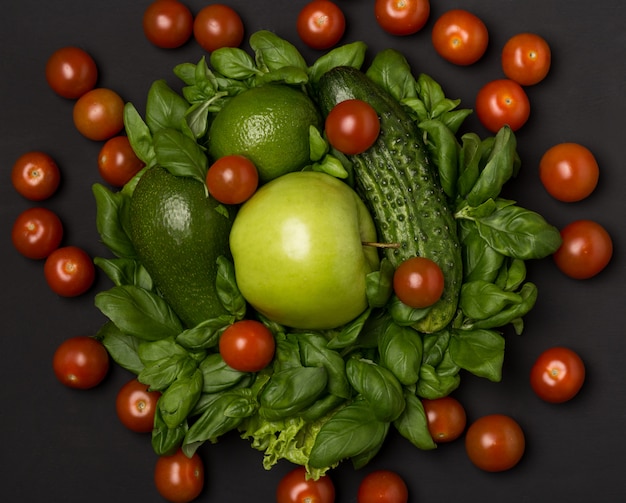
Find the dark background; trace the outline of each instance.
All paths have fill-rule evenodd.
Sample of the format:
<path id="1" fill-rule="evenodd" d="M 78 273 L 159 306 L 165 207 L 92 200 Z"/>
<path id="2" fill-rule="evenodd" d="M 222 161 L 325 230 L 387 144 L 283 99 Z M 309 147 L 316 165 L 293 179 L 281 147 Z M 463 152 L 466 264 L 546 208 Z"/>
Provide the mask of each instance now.
<path id="1" fill-rule="evenodd" d="M 377 459 L 358 473 L 346 462 L 332 473 L 339 503 L 355 502 L 359 480 L 375 467 L 396 470 L 409 482 L 411 502 L 490 501 L 528 502 L 559 501 L 623 501 L 626 440 L 624 309 L 625 264 L 623 259 L 626 173 L 624 162 L 624 134 L 626 65 L 624 61 L 626 5 L 622 0 L 435 0 L 426 29 L 406 39 L 385 35 L 375 22 L 371 1 L 339 0 L 349 23 L 344 41 L 366 40 L 372 52 L 391 46 L 403 50 L 415 72 L 426 72 L 442 84 L 448 96 L 461 98 L 465 106 L 472 107 L 475 93 L 486 81 L 501 77 L 498 52 L 509 37 L 524 30 L 543 34 L 553 49 L 553 68 L 545 81 L 527 90 L 532 104 L 532 118 L 517 136 L 524 169 L 507 190 L 522 205 L 540 212 L 559 228 L 580 217 L 600 221 L 613 236 L 615 253 L 611 265 L 596 278 L 583 281 L 568 280 L 549 259 L 530 264 L 530 279 L 538 284 L 541 297 L 527 320 L 523 336 L 508 335 L 503 381 L 497 384 L 465 376 L 456 395 L 465 405 L 470 420 L 495 412 L 513 415 L 525 430 L 528 448 L 522 462 L 511 471 L 497 474 L 483 473 L 470 464 L 461 441 L 422 453 L 392 434 Z M 107 253 L 98 242 L 91 185 L 99 180 L 96 161 L 101 144 L 84 139 L 72 126 L 72 102 L 56 96 L 45 84 L 44 65 L 52 52 L 65 45 L 80 45 L 93 55 L 100 70 L 99 86 L 113 88 L 142 111 L 151 81 L 163 78 L 178 87 L 171 70 L 178 62 L 197 62 L 204 53 L 193 40 L 181 49 L 166 51 L 149 45 L 143 34 L 140 21 L 149 1 L 22 0 L 5 4 L 0 17 L 0 235 L 2 332 L 0 336 L 0 471 L 3 501 L 93 502 L 161 502 L 153 485 L 152 472 L 155 460 L 148 437 L 130 433 L 119 424 L 114 409 L 115 393 L 130 376 L 117 367 L 97 389 L 84 392 L 67 389 L 56 381 L 51 368 L 52 353 L 65 338 L 94 334 L 105 320 L 93 305 L 93 294 L 109 285 L 101 275 L 93 290 L 80 298 L 63 299 L 50 292 L 44 280 L 42 263 L 22 258 L 12 247 L 9 235 L 15 217 L 32 204 L 15 194 L 10 182 L 10 169 L 19 155 L 30 150 L 45 150 L 57 160 L 64 178 L 60 191 L 43 205 L 57 211 L 66 226 L 65 244 L 81 245 L 93 255 Z M 261 465 L 261 455 L 233 434 L 200 450 L 206 462 L 206 488 L 199 501 L 228 502 L 255 501 L 272 502 L 278 478 L 292 467 L 283 463 L 266 473 Z M 540 184 L 536 168 L 544 150 L 564 140 L 583 143 L 594 152 L 601 167 L 601 180 L 595 193 L 582 203 L 564 204 L 551 199 Z M 430 41 L 430 28 L 440 13 L 461 6 L 479 15 L 490 28 L 490 48 L 482 61 L 471 67 L 455 67 L 436 56 Z M 541 350 L 561 344 L 577 350 L 587 364 L 588 377 L 582 392 L 568 404 L 548 405 L 535 397 L 528 383 L 528 371 Z M 228 3 L 240 12 L 248 33 L 267 28 L 296 43 L 311 63 L 318 54 L 304 49 L 295 32 L 295 18 L 305 1 L 232 1 Z M 186 0 L 194 14 L 206 3 L 198 0 Z M 467 127 L 485 135 L 476 118 L 470 118 Z"/>

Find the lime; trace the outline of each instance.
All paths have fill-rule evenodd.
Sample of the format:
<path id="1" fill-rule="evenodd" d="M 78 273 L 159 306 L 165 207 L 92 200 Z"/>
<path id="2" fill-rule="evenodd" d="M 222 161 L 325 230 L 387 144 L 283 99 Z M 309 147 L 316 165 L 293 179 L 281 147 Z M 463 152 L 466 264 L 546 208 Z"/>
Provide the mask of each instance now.
<path id="1" fill-rule="evenodd" d="M 260 182 L 266 182 L 284 174 L 301 169 L 310 163 L 309 130 L 311 125 L 320 128 L 321 118 L 313 102 L 303 91 L 281 84 L 268 84 L 263 86 L 249 89 L 229 100 L 215 118 L 209 130 L 208 147 L 210 155 L 215 159 L 223 156 L 236 154 L 248 157 L 257 166 Z"/>

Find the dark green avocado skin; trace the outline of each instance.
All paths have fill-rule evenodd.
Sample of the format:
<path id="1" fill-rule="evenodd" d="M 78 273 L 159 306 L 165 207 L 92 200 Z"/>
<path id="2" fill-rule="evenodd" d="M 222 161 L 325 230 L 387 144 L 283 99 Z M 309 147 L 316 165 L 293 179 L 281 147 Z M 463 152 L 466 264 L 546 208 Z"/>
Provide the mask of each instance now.
<path id="1" fill-rule="evenodd" d="M 131 200 L 131 239 L 141 262 L 149 273 L 161 294 L 187 327 L 193 327 L 201 322 L 227 313 L 217 296 L 216 281 L 218 256 L 230 256 L 228 241 L 235 210 L 230 207 L 228 217 L 215 209 L 221 204 L 207 194 L 204 184 L 191 178 L 176 177 L 162 167 L 152 167 L 143 174 L 134 191 Z"/>

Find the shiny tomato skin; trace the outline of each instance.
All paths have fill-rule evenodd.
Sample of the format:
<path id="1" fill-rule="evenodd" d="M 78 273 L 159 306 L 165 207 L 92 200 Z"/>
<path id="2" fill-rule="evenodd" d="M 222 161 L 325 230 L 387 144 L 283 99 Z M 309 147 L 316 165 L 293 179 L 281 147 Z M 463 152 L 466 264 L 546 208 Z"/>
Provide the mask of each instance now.
<path id="1" fill-rule="evenodd" d="M 564 227 L 561 231 L 562 244 L 554 254 L 553 258 L 558 268 L 569 277 L 576 279 L 589 279 L 600 273 L 609 263 L 612 257 L 613 249 L 612 238 L 605 228 L 595 221 L 583 219 L 574 221 Z"/>
<path id="2" fill-rule="evenodd" d="M 454 9 L 446 12 L 437 19 L 432 28 L 431 36 L 433 45 L 437 53 L 446 60 L 456 65 L 465 66 L 471 65 L 481 59 L 487 49 L 489 41 L 489 32 L 483 21 L 471 12 L 461 9 Z"/>
<path id="3" fill-rule="evenodd" d="M 579 393 L 585 380 L 586 371 L 584 363 L 578 354 L 569 348 L 561 347 L 553 347 L 540 354 L 531 368 L 530 377 L 531 387 L 538 397 L 549 403 L 562 403 L 570 400 Z"/>
<path id="4" fill-rule="evenodd" d="M 46 259 L 44 266 L 44 275 L 47 282 L 52 291 L 63 297 L 75 297 L 81 295 L 90 289 L 94 282 L 95 278 L 95 266 L 90 256 L 82 249 L 76 246 L 67 246 L 55 249 Z"/>
<path id="5" fill-rule="evenodd" d="M 25 257 L 36 260 L 43 259 L 49 256 L 52 252 L 58 248 L 62 240 L 64 232 L 63 225 L 58 215 L 51 210 L 41 207 L 33 207 L 25 210 L 16 218 L 12 230 L 12 241 L 14 246 L 19 253 Z"/>
<path id="6" fill-rule="evenodd" d="M 280 481 L 277 487 L 276 496 L 276 503 L 334 503 L 335 499 L 335 488 L 331 478 L 327 475 L 321 477 L 316 480 L 311 479 L 307 479 L 305 467 L 300 466 L 287 473 Z"/>
<path id="7" fill-rule="evenodd" d="M 480 89 L 477 95 L 475 108 L 478 118 L 485 128 L 494 133 L 506 125 L 513 131 L 519 130 L 527 121 L 530 115 L 530 102 L 524 89 L 517 83 L 509 79 L 499 79 L 488 82 Z"/>
<path id="8" fill-rule="evenodd" d="M 407 503 L 408 499 L 408 488 L 403 478 L 395 472 L 388 470 L 380 469 L 369 473 L 362 479 L 357 492 L 357 503 Z"/>
<path id="9" fill-rule="evenodd" d="M 49 58 L 46 64 L 45 73 L 46 79 L 51 89 L 60 96 L 69 99 L 76 99 L 94 88 L 98 79 L 98 68 L 92 56 L 84 50 L 78 47 L 68 46 L 56 50 Z"/>
<path id="10" fill-rule="evenodd" d="M 259 182 L 257 169 L 253 162 L 241 155 L 228 155 L 218 159 L 210 166 L 206 176 L 206 183 L 210 194 L 219 201 L 225 204 L 240 204 L 244 202 L 252 196 L 256 190 Z"/>
<path id="11" fill-rule="evenodd" d="M 31 201 L 41 201 L 47 199 L 53 195 L 59 187 L 61 179 L 60 171 L 56 162 L 51 156 L 43 152 L 36 151 L 32 151 L 23 154 L 17 159 L 12 168 L 11 176 L 12 184 L 16 191 L 22 196 Z"/>
<path id="12" fill-rule="evenodd" d="M 380 130 L 380 122 L 377 112 L 367 102 L 357 99 L 349 99 L 339 103 L 332 108 L 325 121 L 325 130 L 329 143 L 339 151 L 347 155 L 355 155 L 363 152 L 370 148 L 377 140 Z"/>
<path id="13" fill-rule="evenodd" d="M 139 433 L 146 433 L 152 431 L 154 424 L 154 419 L 158 400 L 161 395 L 159 391 L 150 391 L 148 386 L 140 382 L 136 379 L 131 379 L 119 389 L 116 399 L 116 413 L 122 424 L 131 431 Z"/>
<path id="14" fill-rule="evenodd" d="M 97 88 L 89 91 L 83 95 L 75 102 L 73 112 L 73 119 L 75 126 L 79 132 L 87 138 L 96 141 L 104 141 L 114 136 L 120 132 L 124 126 L 123 121 L 124 102 L 120 96 L 115 91 L 105 88 Z"/>
<path id="15" fill-rule="evenodd" d="M 499 472 L 511 469 L 522 459 L 525 449 L 525 435 L 519 424 L 509 416 L 501 414 L 491 414 L 479 418 L 470 425 L 466 433 L 465 440 L 466 452 L 470 460 L 476 467 L 489 472 Z"/>
<path id="16" fill-rule="evenodd" d="M 107 140 L 102 147 L 98 156 L 98 170 L 100 175 L 106 182 L 115 187 L 120 187 L 124 185 L 134 177 L 146 164 L 138 158 L 131 146 L 128 137 L 123 136 L 115 136 Z"/>
<path id="17" fill-rule="evenodd" d="M 168 501 L 172 503 L 188 503 L 196 499 L 200 494 L 204 486 L 204 464 L 198 453 L 194 453 L 191 457 L 187 457 L 180 449 L 171 455 L 160 456 L 155 464 L 154 477 L 155 485 L 160 495 Z"/>
<path id="18" fill-rule="evenodd" d="M 302 41 L 311 48 L 318 50 L 323 50 L 331 48 L 339 42 L 344 35 L 346 23 L 344 13 L 337 4 L 328 0 L 313 0 L 305 5 L 299 13 L 296 23 L 297 32 Z"/>
<path id="19" fill-rule="evenodd" d="M 191 37 L 193 30 L 193 16 L 189 8 L 184 4 L 177 0 L 156 0 L 148 6 L 144 13 L 142 23 L 145 36 L 155 46 L 166 49 L 170 49 L 177 48 L 185 44 Z"/>
<path id="20" fill-rule="evenodd" d="M 437 443 L 445 443 L 453 441 L 460 437 L 465 430 L 467 419 L 465 410 L 462 404 L 456 398 L 449 396 L 433 399 L 423 399 L 422 402 L 428 421 L 428 428 L 433 440 Z"/>
<path id="21" fill-rule="evenodd" d="M 567 142 L 554 145 L 545 152 L 539 163 L 539 173 L 541 182 L 548 193 L 557 200 L 564 202 L 576 202 L 585 199 L 595 190 L 599 179 L 599 166 L 593 154 L 588 148 L 576 143 Z"/>
<path id="22" fill-rule="evenodd" d="M 243 41 L 244 33 L 244 27 L 243 22 L 239 14 L 229 6 L 221 4 L 210 4 L 200 10 L 195 17 L 193 27 L 193 34 L 196 41 L 204 50 L 211 52 L 223 47 L 239 47 Z"/>
<path id="23" fill-rule="evenodd" d="M 397 36 L 404 36 L 416 33 L 422 29 L 428 21 L 430 14 L 430 0 L 376 0 L 374 7 L 375 16 L 378 23 L 384 31 Z"/>
<path id="24" fill-rule="evenodd" d="M 275 348 L 275 340 L 271 331 L 262 323 L 255 320 L 242 320 L 232 324 L 222 333 L 219 343 L 219 350 L 222 357 L 227 364 L 234 369 L 243 372 L 257 372 L 266 367 L 273 359 Z"/>
<path id="25" fill-rule="evenodd" d="M 405 304 L 413 308 L 425 308 L 431 306 L 440 299 L 444 289 L 444 275 L 439 266 L 433 261 L 425 257 L 413 257 L 404 261 L 397 267 L 393 277 L 393 285 L 394 291 L 398 298 Z"/>
<path id="26" fill-rule="evenodd" d="M 101 383 L 108 373 L 110 363 L 108 354 L 102 343 L 92 337 L 78 336 L 66 340 L 58 346 L 53 357 L 53 370 L 58 380 L 67 387 L 78 389 L 90 389 Z"/>
<path id="27" fill-rule="evenodd" d="M 539 35 L 532 33 L 519 33 L 510 38 L 504 45 L 501 55 L 501 63 L 504 74 L 510 79 L 515 81 L 524 86 L 534 85 L 542 81 L 546 77 L 549 72 L 551 64 L 551 51 L 550 47 L 545 39 Z"/>

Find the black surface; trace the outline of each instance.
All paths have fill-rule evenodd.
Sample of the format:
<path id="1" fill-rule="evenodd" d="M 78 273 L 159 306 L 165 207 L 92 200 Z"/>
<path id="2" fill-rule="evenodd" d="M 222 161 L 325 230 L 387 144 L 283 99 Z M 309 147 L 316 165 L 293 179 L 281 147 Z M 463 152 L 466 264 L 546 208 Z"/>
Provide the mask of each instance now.
<path id="1" fill-rule="evenodd" d="M 624 61 L 626 4 L 621 0 L 499 0 L 433 1 L 431 21 L 419 35 L 401 39 L 385 35 L 375 24 L 370 1 L 340 0 L 349 21 L 345 41 L 367 40 L 372 51 L 392 46 L 404 51 L 416 72 L 426 72 L 441 83 L 449 97 L 459 97 L 471 108 L 476 91 L 486 81 L 500 77 L 499 50 L 510 35 L 531 30 L 545 36 L 553 48 L 553 68 L 546 81 L 527 90 L 533 106 L 531 119 L 518 135 L 523 171 L 507 191 L 524 206 L 537 210 L 559 227 L 581 217 L 599 220 L 613 235 L 615 254 L 611 264 L 599 277 L 584 281 L 567 280 L 548 259 L 530 265 L 530 278 L 539 285 L 539 304 L 527 318 L 524 336 L 508 335 L 503 382 L 495 384 L 465 376 L 458 392 L 471 420 L 496 411 L 514 416 L 526 431 L 527 451 L 522 461 L 513 471 L 497 474 L 484 473 L 470 465 L 460 441 L 431 452 L 420 452 L 393 435 L 375 460 L 359 473 L 346 463 L 332 473 L 340 503 L 355 502 L 358 482 L 369 469 L 386 468 L 398 471 L 409 483 L 412 502 L 473 501 L 548 502 L 624 501 L 625 492 L 622 472 L 626 462 L 626 376 L 623 316 L 626 273 L 623 257 L 626 173 L 623 160 L 626 68 Z M 55 348 L 67 337 L 93 334 L 105 320 L 93 305 L 93 293 L 110 285 L 101 275 L 93 291 L 77 299 L 60 299 L 46 287 L 41 263 L 22 258 L 12 247 L 9 235 L 14 218 L 33 203 L 20 198 L 11 187 L 9 173 L 15 158 L 29 150 L 45 150 L 59 162 L 64 178 L 60 192 L 43 205 L 56 210 L 66 225 L 65 243 L 82 246 L 94 255 L 105 253 L 95 232 L 95 208 L 90 186 L 99 179 L 95 163 L 100 144 L 82 138 L 72 126 L 71 101 L 59 98 L 46 86 L 44 64 L 53 50 L 66 45 L 81 45 L 96 58 L 100 71 L 99 85 L 113 88 L 142 109 L 150 82 L 163 77 L 178 86 L 171 70 L 178 62 L 197 62 L 203 51 L 192 41 L 180 50 L 166 51 L 152 47 L 142 35 L 141 16 L 149 1 L 22 0 L 5 4 L 0 17 L 0 172 L 0 231 L 2 334 L 0 341 L 0 409 L 2 500 L 64 502 L 161 502 L 152 483 L 154 458 L 148 437 L 127 432 L 117 420 L 113 406 L 117 390 L 130 376 L 116 367 L 98 389 L 83 392 L 66 389 L 52 376 L 51 359 Z M 283 463 L 268 473 L 261 466 L 261 455 L 232 434 L 216 445 L 206 445 L 201 451 L 206 461 L 206 488 L 199 502 L 273 501 L 276 482 L 290 467 Z M 538 183 L 537 162 L 548 147 L 562 141 L 579 141 L 593 150 L 601 167 L 601 180 L 595 193 L 585 202 L 566 204 L 553 201 Z M 428 33 L 436 16 L 453 7 L 466 7 L 482 17 L 490 29 L 491 45 L 483 61 L 469 68 L 454 67 L 435 55 Z M 558 406 L 545 404 L 533 395 L 528 383 L 529 368 L 539 352 L 553 345 L 568 345 L 580 353 L 587 365 L 588 381 L 575 400 Z M 304 1 L 238 1 L 228 2 L 240 12 L 249 33 L 264 27 L 292 40 L 312 60 L 316 53 L 305 51 L 295 34 L 295 18 Z M 474 117 L 467 126 L 485 135 Z M 195 13 L 206 3 L 187 0 Z"/>

